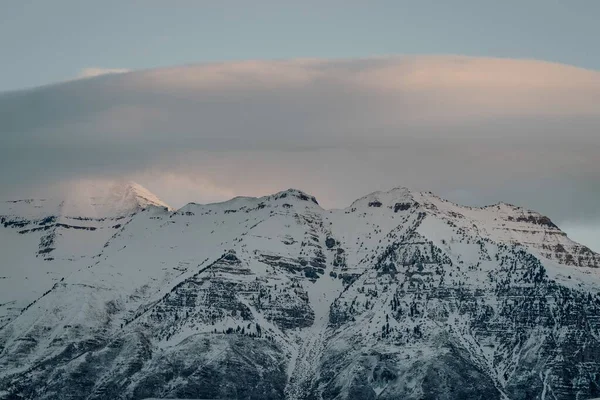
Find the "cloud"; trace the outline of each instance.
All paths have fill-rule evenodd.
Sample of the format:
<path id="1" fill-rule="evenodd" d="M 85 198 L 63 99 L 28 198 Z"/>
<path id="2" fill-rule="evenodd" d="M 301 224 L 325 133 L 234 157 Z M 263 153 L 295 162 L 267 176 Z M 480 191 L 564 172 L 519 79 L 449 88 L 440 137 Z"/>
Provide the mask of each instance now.
<path id="1" fill-rule="evenodd" d="M 127 177 L 139 181 L 175 207 L 186 203 L 222 200 L 235 195 L 261 195 L 294 186 L 314 194 L 326 207 L 341 207 L 367 192 L 403 185 L 419 190 L 431 190 L 445 196 L 473 204 L 508 201 L 536 209 L 559 221 L 600 221 L 600 72 L 540 61 L 443 56 L 412 56 L 342 60 L 251 61 L 197 65 L 100 76 L 26 91 L 0 94 L 0 171 L 0 197 L 14 197 L 27 192 L 83 178 Z"/>
<path id="2" fill-rule="evenodd" d="M 88 67 L 90 68 L 85 68 L 80 71 L 78 78 L 88 78 L 95 77 L 103 75 L 112 74 L 118 74 L 125 73 L 130 71 L 129 69 L 121 68 L 110 68 L 92 67 Z"/>

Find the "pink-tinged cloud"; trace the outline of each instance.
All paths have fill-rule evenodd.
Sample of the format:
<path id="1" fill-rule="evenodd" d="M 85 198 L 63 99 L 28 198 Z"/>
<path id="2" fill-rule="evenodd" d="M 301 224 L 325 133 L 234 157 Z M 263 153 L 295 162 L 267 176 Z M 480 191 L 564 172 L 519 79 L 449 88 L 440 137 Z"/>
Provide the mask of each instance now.
<path id="1" fill-rule="evenodd" d="M 95 77 L 103 75 L 112 74 L 116 74 L 125 73 L 130 71 L 129 69 L 121 68 L 110 68 L 92 67 L 82 69 L 79 73 L 78 78 L 88 78 Z"/>
<path id="2" fill-rule="evenodd" d="M 24 191 L 24 185 L 49 185 L 83 177 L 123 177 L 137 179 L 175 207 L 190 201 L 221 201 L 233 195 L 260 195 L 294 186 L 316 195 L 325 206 L 341 206 L 367 192 L 401 185 L 443 193 L 458 193 L 477 202 L 504 200 L 520 203 L 563 218 L 600 218 L 600 184 L 600 72 L 541 61 L 444 56 L 410 56 L 341 60 L 244 61 L 129 72 L 0 95 L 0 147 L 6 150 L 0 168 L 11 172 L 0 177 L 3 198 Z"/>

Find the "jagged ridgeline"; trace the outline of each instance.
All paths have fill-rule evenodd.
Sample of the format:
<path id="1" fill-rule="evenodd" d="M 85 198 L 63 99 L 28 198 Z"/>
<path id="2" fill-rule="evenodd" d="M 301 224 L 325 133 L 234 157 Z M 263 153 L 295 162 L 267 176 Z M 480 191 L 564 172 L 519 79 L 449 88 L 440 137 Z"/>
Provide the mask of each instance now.
<path id="1" fill-rule="evenodd" d="M 503 203 L 481 208 L 462 207 L 427 193 L 414 193 L 402 188 L 370 194 L 342 210 L 323 210 L 315 198 L 295 189 L 260 198 L 236 198 L 224 203 L 201 205 L 191 203 L 175 212 L 138 184 L 114 188 L 109 195 L 86 203 L 92 214 L 61 201 L 34 199 L 0 204 L 0 252 L 3 256 L 0 280 L 0 399 L 134 399 L 157 398 L 261 399 L 586 399 L 600 396 L 600 255 L 570 240 L 555 224 L 540 214 Z"/>

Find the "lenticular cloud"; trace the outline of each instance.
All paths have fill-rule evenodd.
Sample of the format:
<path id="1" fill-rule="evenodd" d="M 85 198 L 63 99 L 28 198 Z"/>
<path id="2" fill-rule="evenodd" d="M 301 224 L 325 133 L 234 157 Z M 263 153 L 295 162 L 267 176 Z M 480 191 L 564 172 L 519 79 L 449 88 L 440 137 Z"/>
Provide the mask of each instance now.
<path id="1" fill-rule="evenodd" d="M 0 177 L 0 197 L 9 198 L 82 179 L 123 177 L 139 181 L 175 206 L 191 201 L 212 201 L 236 195 L 260 195 L 296 186 L 318 196 L 327 207 L 343 206 L 362 193 L 402 185 L 421 190 L 431 190 L 464 202 L 482 203 L 499 198 L 529 206 L 559 219 L 597 218 L 600 214 L 597 203 L 600 139 L 600 72 L 540 61 L 443 56 L 412 56 L 347 60 L 252 61 L 208 64 L 113 74 L 0 95 L 0 147 L 5 150 L 0 162 L 1 171 L 10 171 Z"/>

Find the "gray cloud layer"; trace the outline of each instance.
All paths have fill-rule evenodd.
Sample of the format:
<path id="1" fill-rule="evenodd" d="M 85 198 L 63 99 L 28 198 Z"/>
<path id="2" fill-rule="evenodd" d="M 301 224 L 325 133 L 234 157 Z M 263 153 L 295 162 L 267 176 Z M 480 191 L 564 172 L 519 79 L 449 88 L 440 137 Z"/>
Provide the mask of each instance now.
<path id="1" fill-rule="evenodd" d="M 18 197 L 33 190 L 85 178 L 124 176 L 137 180 L 177 207 L 188 201 L 217 201 L 236 195 L 260 195 L 295 186 L 315 195 L 326 206 L 339 207 L 368 192 L 402 185 L 421 190 L 430 190 L 458 201 L 475 204 L 506 200 L 539 210 L 560 221 L 600 220 L 600 73 L 562 65 L 533 61 L 442 56 L 387 58 L 342 61 L 306 60 L 226 63 L 132 72 L 73 81 L 26 91 L 0 94 L 0 197 Z"/>

